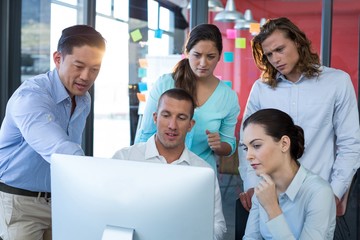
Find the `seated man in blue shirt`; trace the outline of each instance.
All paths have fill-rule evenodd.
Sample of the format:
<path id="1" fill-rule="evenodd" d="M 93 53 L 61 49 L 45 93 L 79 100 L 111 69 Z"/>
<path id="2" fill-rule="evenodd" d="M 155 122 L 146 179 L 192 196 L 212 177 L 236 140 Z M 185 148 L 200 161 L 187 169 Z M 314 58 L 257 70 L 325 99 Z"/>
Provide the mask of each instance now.
<path id="1" fill-rule="evenodd" d="M 174 88 L 166 91 L 161 95 L 158 102 L 157 111 L 152 115 L 157 128 L 157 133 L 148 139 L 148 141 L 136 144 L 130 147 L 124 148 L 116 152 L 113 158 L 169 164 L 187 165 L 212 168 L 209 164 L 185 147 L 185 139 L 187 132 L 190 132 L 195 123 L 193 119 L 195 104 L 193 98 L 184 89 Z M 216 180 L 215 187 L 214 232 L 214 240 L 222 240 L 226 231 L 226 223 L 223 215 L 221 197 L 218 182 Z"/>
<path id="2" fill-rule="evenodd" d="M 99 73 L 105 49 L 105 40 L 100 33 L 90 26 L 82 25 L 75 25 L 63 30 L 53 57 L 56 68 L 53 70 L 26 80 L 14 93 L 8 101 L 6 112 L 0 131 L 0 237 L 4 240 L 24 239 L 28 240 L 51 239 L 50 166 L 50 156 L 54 153 L 84 155 L 81 145 L 82 135 L 90 109 L 91 101 L 88 91 L 93 84 Z"/>

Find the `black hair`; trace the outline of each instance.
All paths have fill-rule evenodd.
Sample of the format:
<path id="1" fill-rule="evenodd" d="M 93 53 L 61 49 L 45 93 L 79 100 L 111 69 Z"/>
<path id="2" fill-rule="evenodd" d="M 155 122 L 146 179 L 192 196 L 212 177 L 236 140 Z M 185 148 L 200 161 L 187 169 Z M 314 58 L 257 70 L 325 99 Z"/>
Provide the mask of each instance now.
<path id="1" fill-rule="evenodd" d="M 105 47 L 106 41 L 99 32 L 92 27 L 87 25 L 75 25 L 64 29 L 60 38 L 58 42 L 57 51 L 61 53 L 64 57 L 68 54 L 72 54 L 73 47 L 80 47 L 86 45 L 99 48 L 105 52 Z"/>

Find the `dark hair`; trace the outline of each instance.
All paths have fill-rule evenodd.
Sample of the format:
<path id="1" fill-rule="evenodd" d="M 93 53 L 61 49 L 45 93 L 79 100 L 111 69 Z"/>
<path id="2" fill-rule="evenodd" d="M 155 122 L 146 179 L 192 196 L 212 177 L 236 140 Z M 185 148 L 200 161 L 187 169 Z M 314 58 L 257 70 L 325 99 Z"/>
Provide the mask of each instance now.
<path id="1" fill-rule="evenodd" d="M 58 42 L 57 51 L 60 52 L 64 57 L 68 54 L 72 54 L 73 47 L 80 47 L 86 45 L 99 48 L 105 52 L 105 44 L 106 40 L 102 36 L 101 34 L 92 27 L 87 25 L 75 25 L 64 29 L 60 38 Z"/>
<path id="2" fill-rule="evenodd" d="M 223 48 L 221 32 L 217 26 L 212 24 L 201 24 L 194 27 L 189 34 L 186 42 L 184 46 L 185 46 L 184 52 L 189 53 L 192 48 L 200 41 L 210 41 L 214 42 L 220 56 Z M 174 78 L 176 87 L 184 89 L 190 93 L 194 98 L 197 102 L 196 93 L 196 76 L 192 70 L 189 63 L 188 59 L 184 58 L 178 62 L 175 66 L 173 70 L 172 77 Z"/>
<path id="3" fill-rule="evenodd" d="M 186 90 L 179 88 L 172 88 L 162 93 L 158 101 L 158 104 L 157 109 L 159 109 L 161 104 L 161 101 L 164 96 L 169 96 L 167 97 L 173 98 L 177 100 L 184 100 L 190 102 L 191 102 L 191 106 L 190 119 L 192 119 L 194 114 L 194 110 L 196 106 L 195 102 L 193 98 Z"/>
<path id="4" fill-rule="evenodd" d="M 256 124 L 261 125 L 264 129 L 266 134 L 270 136 L 277 142 L 285 135 L 289 137 L 291 142 L 290 145 L 290 153 L 291 157 L 295 160 L 299 159 L 303 155 L 304 149 L 304 132 L 302 128 L 294 124 L 292 118 L 286 113 L 277 109 L 263 109 L 256 112 L 251 115 L 244 121 L 243 126 L 243 130 L 250 124 Z"/>
<path id="5" fill-rule="evenodd" d="M 319 69 L 320 65 L 319 57 L 317 53 L 312 52 L 311 46 L 311 42 L 306 36 L 304 32 L 300 30 L 297 26 L 288 19 L 284 17 L 280 18 L 270 19 L 261 27 L 260 33 L 253 38 L 251 42 L 252 50 L 252 54 L 256 65 L 262 72 L 261 76 L 264 82 L 272 87 L 276 87 L 277 83 L 276 79 L 276 75 L 278 71 L 274 68 L 263 53 L 262 44 L 274 31 L 278 30 L 283 32 L 285 37 L 291 40 L 297 44 L 298 48 L 299 60 L 296 67 L 307 77 L 311 77 L 318 76 L 321 70 Z"/>

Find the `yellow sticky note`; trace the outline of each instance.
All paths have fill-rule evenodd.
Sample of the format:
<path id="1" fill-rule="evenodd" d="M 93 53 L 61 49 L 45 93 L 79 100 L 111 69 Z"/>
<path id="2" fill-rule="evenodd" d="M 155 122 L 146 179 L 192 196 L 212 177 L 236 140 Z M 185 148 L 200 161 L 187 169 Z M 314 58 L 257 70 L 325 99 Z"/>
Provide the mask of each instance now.
<path id="1" fill-rule="evenodd" d="M 235 41 L 235 48 L 242 48 L 242 49 L 246 48 L 246 38 L 236 38 Z"/>
<path id="2" fill-rule="evenodd" d="M 249 32 L 252 34 L 258 34 L 260 31 L 260 23 L 250 23 L 250 28 Z"/>
<path id="3" fill-rule="evenodd" d="M 142 39 L 142 35 L 139 29 L 135 29 L 137 30 L 132 31 L 130 34 L 133 41 L 136 42 Z"/>

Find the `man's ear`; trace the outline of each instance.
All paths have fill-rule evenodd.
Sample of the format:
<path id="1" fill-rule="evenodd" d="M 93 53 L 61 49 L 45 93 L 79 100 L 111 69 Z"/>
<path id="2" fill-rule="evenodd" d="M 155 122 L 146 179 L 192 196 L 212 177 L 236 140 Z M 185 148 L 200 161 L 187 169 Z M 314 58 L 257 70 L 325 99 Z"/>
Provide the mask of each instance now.
<path id="1" fill-rule="evenodd" d="M 154 112 L 153 115 L 153 119 L 155 126 L 157 122 L 157 112 Z"/>
<path id="2" fill-rule="evenodd" d="M 195 124 L 195 120 L 193 119 L 192 118 L 189 124 L 188 132 L 190 132 Z"/>
<path id="3" fill-rule="evenodd" d="M 53 54 L 53 60 L 55 64 L 56 68 L 59 68 L 60 63 L 61 59 L 61 53 L 57 51 L 56 50 Z"/>

